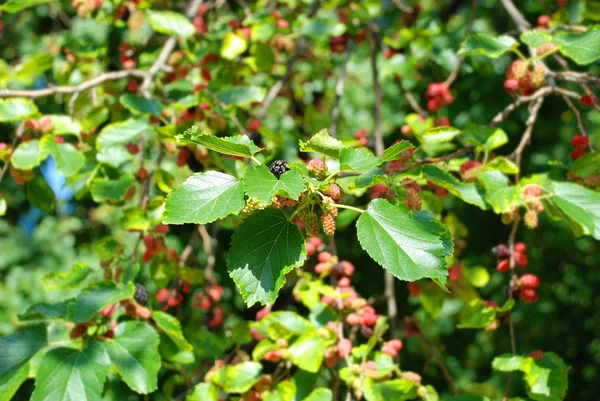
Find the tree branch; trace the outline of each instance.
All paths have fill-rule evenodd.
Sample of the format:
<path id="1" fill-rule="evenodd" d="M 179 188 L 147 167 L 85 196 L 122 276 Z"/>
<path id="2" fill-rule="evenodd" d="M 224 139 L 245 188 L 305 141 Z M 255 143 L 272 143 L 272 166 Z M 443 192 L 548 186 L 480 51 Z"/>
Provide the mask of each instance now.
<path id="1" fill-rule="evenodd" d="M 448 77 L 444 82 L 449 88 L 456 79 L 461 69 L 464 62 L 466 56 L 463 54 L 459 56 L 458 62 L 454 69 Z M 473 22 L 477 11 L 478 4 L 478 0 L 473 0 L 473 2 L 470 13 L 466 33 L 466 38 L 471 34 Z"/>

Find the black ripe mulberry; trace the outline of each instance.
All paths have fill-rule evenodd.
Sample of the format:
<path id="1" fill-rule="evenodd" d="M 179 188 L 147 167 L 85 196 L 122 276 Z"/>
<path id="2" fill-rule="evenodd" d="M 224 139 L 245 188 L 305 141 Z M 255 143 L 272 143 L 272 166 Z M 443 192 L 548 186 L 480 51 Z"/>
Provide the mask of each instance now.
<path id="1" fill-rule="evenodd" d="M 139 304 L 143 306 L 147 305 L 148 299 L 149 299 L 149 295 L 147 290 L 142 284 L 136 283 L 135 286 L 135 291 L 134 300 Z"/>
<path id="2" fill-rule="evenodd" d="M 270 172 L 276 176 L 278 178 L 284 173 L 289 170 L 288 164 L 286 161 L 282 160 L 276 160 L 271 164 L 269 168 Z"/>

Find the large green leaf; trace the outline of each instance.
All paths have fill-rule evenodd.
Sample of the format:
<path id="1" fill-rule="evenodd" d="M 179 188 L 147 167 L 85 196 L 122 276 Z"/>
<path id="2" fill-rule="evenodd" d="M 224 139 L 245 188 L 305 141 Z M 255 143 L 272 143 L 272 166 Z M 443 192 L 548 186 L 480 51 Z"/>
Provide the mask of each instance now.
<path id="1" fill-rule="evenodd" d="M 474 184 L 469 183 L 465 183 L 459 180 L 451 174 L 431 165 L 427 165 L 410 171 L 416 174 L 420 172 L 426 176 L 428 180 L 432 181 L 437 185 L 447 190 L 464 201 L 479 207 L 485 210 L 487 206 L 484 200 L 481 188 Z"/>
<path id="2" fill-rule="evenodd" d="M 42 279 L 42 283 L 45 290 L 62 289 L 71 289 L 76 287 L 84 281 L 93 271 L 89 265 L 85 263 L 75 263 L 69 272 L 52 272 L 45 275 Z"/>
<path id="3" fill-rule="evenodd" d="M 228 393 L 237 393 L 239 394 L 247 392 L 250 388 L 259 381 L 262 373 L 262 364 L 255 362 L 243 362 L 236 365 L 230 365 L 224 367 L 213 375 L 213 381 L 220 386 Z"/>
<path id="4" fill-rule="evenodd" d="M 592 153 L 587 153 L 575 160 L 572 165 L 570 171 L 572 174 L 578 177 L 583 177 L 583 178 L 597 175 L 600 171 L 600 152 L 590 152 Z"/>
<path id="5" fill-rule="evenodd" d="M 190 394 L 186 396 L 185 401 L 219 401 L 219 395 L 218 390 L 216 386 L 210 383 L 203 382 L 196 385 L 193 390 Z"/>
<path id="6" fill-rule="evenodd" d="M 41 349 L 47 345 L 47 334 L 45 325 L 26 328 L 15 332 L 6 337 L 0 338 L 0 385 L 4 384 L 12 377 Z"/>
<path id="7" fill-rule="evenodd" d="M 582 33 L 563 31 L 556 32 L 553 37 L 553 42 L 558 45 L 560 52 L 580 65 L 588 65 L 600 59 L 600 26 L 596 26 Z"/>
<path id="8" fill-rule="evenodd" d="M 432 230 L 433 222 L 430 221 L 426 223 L 412 214 L 408 209 L 401 209 L 382 199 L 376 199 L 370 202 L 368 209 L 357 220 L 357 233 L 360 244 L 371 257 L 400 280 L 413 281 L 426 277 L 437 279 L 441 284 L 445 283 L 447 274 L 445 257 L 452 255 L 440 234 L 440 230 L 447 232 L 447 228 L 438 222 L 438 230 Z"/>
<path id="9" fill-rule="evenodd" d="M 0 401 L 11 401 L 16 393 L 23 383 L 27 380 L 30 366 L 28 362 L 20 368 L 17 372 L 13 374 L 11 378 L 2 384 L 0 386 Z"/>
<path id="10" fill-rule="evenodd" d="M 307 142 L 300 141 L 300 151 L 305 152 L 316 152 L 332 157 L 337 158 L 340 152 L 344 147 L 341 141 L 334 138 L 329 135 L 326 129 L 324 129 L 312 136 Z"/>
<path id="11" fill-rule="evenodd" d="M 301 336 L 288 348 L 291 355 L 291 361 L 301 369 L 314 373 L 317 373 L 321 367 L 325 351 L 328 345 L 324 339 L 320 337 L 320 336 L 316 329 Z"/>
<path id="12" fill-rule="evenodd" d="M 209 149 L 216 151 L 220 153 L 234 156 L 251 157 L 258 152 L 262 150 L 254 144 L 249 137 L 242 135 L 231 137 L 217 137 L 210 133 L 200 133 L 198 126 L 193 126 L 177 137 L 178 140 L 183 143 L 192 143 L 201 145 Z"/>
<path id="13" fill-rule="evenodd" d="M 16 98 L 10 99 L 0 99 L 0 122 L 9 122 L 23 120 L 39 116 L 39 112 L 35 104 L 30 99 Z M 5 8 L 8 3 L 6 3 L 2 8 L 6 10 Z"/>
<path id="14" fill-rule="evenodd" d="M 277 194 L 286 196 L 297 201 L 305 188 L 305 181 L 299 172 L 293 169 L 284 173 L 278 178 L 273 175 L 265 165 L 248 167 L 243 180 L 247 195 L 257 199 L 264 204 L 269 204 L 273 196 Z"/>
<path id="15" fill-rule="evenodd" d="M 478 176 L 486 191 L 486 200 L 492 207 L 495 213 L 503 213 L 508 211 L 518 202 L 520 192 L 518 188 L 510 185 L 510 181 L 504 174 L 499 171 L 492 170 L 478 173 Z"/>
<path id="16" fill-rule="evenodd" d="M 167 196 L 165 213 L 162 221 L 166 224 L 182 224 L 187 223 L 206 224 L 240 211 L 245 206 L 244 195 L 244 187 L 241 181 L 230 175 L 214 171 L 202 173 L 197 173 L 190 177 Z"/>
<path id="17" fill-rule="evenodd" d="M 119 176 L 119 178 L 115 180 L 111 179 L 103 179 L 99 178 L 92 181 L 91 190 L 92 199 L 96 202 L 112 201 L 117 202 L 124 200 L 127 190 L 136 182 L 135 177 L 131 174 L 126 173 Z"/>
<path id="18" fill-rule="evenodd" d="M 156 116 L 160 116 L 162 111 L 162 106 L 159 101 L 155 99 L 151 99 L 131 94 L 123 94 L 119 99 L 121 104 L 130 111 L 134 114 L 152 114 Z"/>
<path id="19" fill-rule="evenodd" d="M 68 177 L 75 175 L 82 168 L 85 163 L 85 158 L 82 153 L 75 148 L 71 143 L 57 143 L 53 136 L 47 135 L 40 140 L 40 149 L 52 155 L 56 162 L 58 170 L 60 173 Z"/>
<path id="20" fill-rule="evenodd" d="M 196 30 L 194 26 L 186 16 L 172 11 L 163 11 L 149 10 L 148 13 L 149 21 L 152 29 L 163 34 L 174 35 L 182 39 L 186 39 L 192 36 Z"/>
<path id="21" fill-rule="evenodd" d="M 86 322 L 91 319 L 94 315 L 104 307 L 124 299 L 131 298 L 135 293 L 135 289 L 134 284 L 130 282 L 125 287 L 120 287 L 111 282 L 100 282 L 91 285 L 84 290 L 73 300 L 67 304 L 67 320 L 73 322 Z"/>
<path id="22" fill-rule="evenodd" d="M 27 183 L 27 198 L 32 205 L 46 212 L 50 213 L 54 210 L 56 203 L 56 198 L 52 189 L 42 175 L 36 175 L 32 180 Z"/>
<path id="23" fill-rule="evenodd" d="M 537 361 L 532 358 L 526 358 L 521 365 L 520 369 L 524 374 L 524 379 L 527 384 L 527 392 L 529 397 L 534 400 L 541 401 L 561 401 L 565 398 L 568 387 L 568 372 L 569 368 L 559 356 L 551 352 L 545 352 L 543 357 Z"/>
<path id="24" fill-rule="evenodd" d="M 219 90 L 215 93 L 221 102 L 241 106 L 256 102 L 262 102 L 266 94 L 266 90 L 264 88 L 256 86 L 228 86 Z"/>
<path id="25" fill-rule="evenodd" d="M 176 318 L 166 313 L 159 311 L 153 311 L 152 317 L 158 327 L 183 351 L 192 351 L 192 346 L 187 341 L 182 333 L 180 321 Z"/>
<path id="26" fill-rule="evenodd" d="M 47 157 L 49 153 L 48 149 L 43 149 L 40 145 L 40 140 L 31 140 L 26 142 L 22 142 L 15 150 L 11 157 L 11 164 L 17 169 L 26 170 L 30 170 L 41 164 Z"/>
<path id="27" fill-rule="evenodd" d="M 138 393 L 145 394 L 151 393 L 157 389 L 157 376 L 161 363 L 161 359 L 158 351 L 158 347 L 160 340 L 159 336 L 147 323 L 138 321 L 128 321 L 118 325 L 115 330 L 115 336 L 114 340 L 106 340 L 105 345 L 112 363 L 123 380 L 130 388 Z"/>
<path id="28" fill-rule="evenodd" d="M 342 170 L 349 170 L 365 172 L 381 164 L 381 159 L 377 157 L 371 152 L 365 149 L 351 148 L 345 148 L 340 150 L 339 154 L 340 168 Z"/>
<path id="29" fill-rule="evenodd" d="M 398 379 L 387 381 L 380 383 L 375 383 L 372 379 L 368 378 L 363 381 L 363 389 L 366 401 L 389 401 L 387 400 L 402 401 L 412 399 L 417 396 L 417 387 L 414 381 L 403 379 Z"/>
<path id="30" fill-rule="evenodd" d="M 67 313 L 67 304 L 72 300 L 66 300 L 61 302 L 53 303 L 39 303 L 31 305 L 26 311 L 18 315 L 19 320 L 23 321 L 32 320 L 36 320 L 53 319 L 64 318 Z"/>
<path id="31" fill-rule="evenodd" d="M 97 161 L 107 164 L 113 167 L 117 168 L 132 158 L 131 154 L 127 150 L 124 145 L 128 143 L 137 141 L 143 132 L 151 128 L 146 120 L 140 120 L 131 119 L 124 121 L 110 124 L 104 127 L 98 135 L 97 140 Z"/>
<path id="32" fill-rule="evenodd" d="M 552 217 L 565 219 L 573 229 L 576 235 L 590 235 L 600 240 L 600 193 L 591 190 L 579 185 L 565 182 L 551 182 L 543 187 L 553 196 L 544 200 L 549 209 Z"/>
<path id="33" fill-rule="evenodd" d="M 36 374 L 36 387 L 30 400 L 34 401 L 101 401 L 103 386 L 109 370 L 110 361 L 103 345 L 97 341 L 90 341 L 83 350 L 72 348 L 55 348 L 44 355 Z"/>
<path id="34" fill-rule="evenodd" d="M 468 55 L 484 55 L 491 58 L 496 58 L 509 51 L 516 49 L 519 45 L 517 41 L 511 37 L 506 35 L 499 36 L 477 33 L 479 34 L 474 34 L 466 38 L 461 47 L 458 53 Z"/>
<path id="35" fill-rule="evenodd" d="M 274 209 L 266 209 L 255 213 L 245 219 L 235 232 L 233 236 L 227 262 L 229 273 L 236 284 L 246 303 L 250 306 L 257 302 L 264 304 L 269 304 L 274 302 L 279 291 L 285 282 L 285 275 L 295 268 L 303 264 L 306 257 L 306 250 L 304 238 L 296 226 L 290 222 L 282 211 Z"/>

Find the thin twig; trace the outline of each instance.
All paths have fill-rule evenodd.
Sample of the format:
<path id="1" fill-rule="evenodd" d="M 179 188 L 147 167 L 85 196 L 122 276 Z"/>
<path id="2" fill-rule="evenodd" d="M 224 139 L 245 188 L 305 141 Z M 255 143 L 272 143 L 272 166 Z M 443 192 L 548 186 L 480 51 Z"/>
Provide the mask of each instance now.
<path id="1" fill-rule="evenodd" d="M 423 109 L 419 104 L 411 91 L 407 90 L 403 87 L 402 82 L 403 81 L 399 80 L 399 88 L 402 93 L 405 97 L 412 109 L 423 118 L 428 118 L 429 115 L 428 112 Z"/>
<path id="2" fill-rule="evenodd" d="M 463 54 L 459 56 L 457 64 L 454 69 L 448 77 L 444 82 L 449 88 L 456 79 L 461 69 L 464 62 L 466 56 Z M 478 0 L 473 0 L 473 2 L 470 13 L 467 27 L 466 32 L 466 37 L 470 36 L 472 29 L 473 24 L 476 13 L 477 12 Z"/>
<path id="3" fill-rule="evenodd" d="M 513 152 L 511 156 L 515 158 L 515 162 L 519 167 L 521 163 L 522 154 L 526 146 L 530 143 L 534 125 L 537 119 L 539 111 L 545 98 L 541 97 L 531 104 L 530 110 L 530 114 L 526 123 L 526 129 L 522 137 L 520 142 L 517 147 Z M 520 178 L 519 173 L 517 173 L 516 177 L 517 181 Z"/>
<path id="4" fill-rule="evenodd" d="M 206 229 L 205 225 L 198 225 L 198 231 L 202 239 L 203 243 L 204 250 L 207 257 L 207 262 L 204 270 L 205 274 L 206 281 L 210 284 L 216 284 L 216 281 L 214 273 L 214 268 L 216 260 L 213 250 L 213 239 L 210 235 Z"/>
<path id="5" fill-rule="evenodd" d="M 342 96 L 343 96 L 345 84 L 345 79 L 347 67 L 353 45 L 352 41 L 349 41 L 346 46 L 346 50 L 342 64 L 340 68 L 340 73 L 337 80 L 335 88 L 335 97 L 334 106 L 332 112 L 332 121 L 329 130 L 330 135 L 335 138 L 337 135 L 337 131 L 340 113 L 340 105 Z"/>
<path id="6" fill-rule="evenodd" d="M 186 265 L 197 243 L 199 238 L 199 234 L 198 229 L 194 228 L 189 240 L 182 252 L 180 257 L 178 267 L 182 268 Z"/>
<path id="7" fill-rule="evenodd" d="M 562 95 L 563 98 L 569 107 L 573 112 L 575 116 L 579 132 L 582 135 L 588 137 L 587 131 L 586 131 L 584 126 L 582 117 L 580 112 L 570 99 L 566 96 Z M 595 151 L 594 150 L 590 141 L 588 145 L 591 152 Z"/>
<path id="8" fill-rule="evenodd" d="M 506 10 L 517 26 L 517 29 L 521 32 L 525 32 L 531 28 L 531 24 L 527 21 L 523 15 L 511 0 L 500 0 L 503 6 Z"/>

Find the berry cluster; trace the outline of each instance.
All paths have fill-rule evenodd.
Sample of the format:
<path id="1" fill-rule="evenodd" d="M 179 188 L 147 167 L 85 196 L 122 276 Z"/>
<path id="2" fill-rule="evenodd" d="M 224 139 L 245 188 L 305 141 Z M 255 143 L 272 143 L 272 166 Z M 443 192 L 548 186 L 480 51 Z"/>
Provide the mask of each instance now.
<path id="1" fill-rule="evenodd" d="M 519 288 L 519 295 L 521 299 L 528 303 L 536 302 L 539 299 L 536 289 L 540 284 L 540 280 L 539 277 L 533 274 L 525 274 L 520 277 L 518 281 Z"/>
<path id="2" fill-rule="evenodd" d="M 571 154 L 571 159 L 576 160 L 586 154 L 589 143 L 589 138 L 584 135 L 578 135 L 573 137 L 570 142 L 574 149 Z"/>
<path id="3" fill-rule="evenodd" d="M 358 140 L 361 146 L 365 146 L 365 147 L 369 145 L 369 140 L 368 135 L 369 137 L 369 132 L 367 129 L 363 128 L 357 131 L 354 136 L 356 140 Z"/>
<path id="4" fill-rule="evenodd" d="M 421 205 L 421 200 L 420 196 L 421 188 L 415 181 L 405 178 L 402 182 L 405 189 L 405 198 L 404 202 L 410 210 L 416 211 L 421 209 L 422 203 Z"/>
<path id="5" fill-rule="evenodd" d="M 270 172 L 278 178 L 280 178 L 281 175 L 290 170 L 287 162 L 283 160 L 275 160 L 269 167 Z"/>
<path id="6" fill-rule="evenodd" d="M 464 163 L 460 166 L 460 171 L 462 175 L 463 180 L 469 182 L 476 181 L 477 179 L 476 173 L 482 169 L 481 163 L 472 160 Z"/>
<path id="7" fill-rule="evenodd" d="M 189 293 L 192 289 L 191 284 L 187 282 L 182 280 L 178 285 L 167 288 L 160 289 L 155 296 L 156 300 L 163 305 L 163 310 L 166 310 L 171 307 L 175 307 L 181 303 L 184 299 L 184 295 Z"/>
<path id="8" fill-rule="evenodd" d="M 524 195 L 525 199 L 525 205 L 528 209 L 524 216 L 524 220 L 525 224 L 529 229 L 535 229 L 538 225 L 538 214 L 544 211 L 544 206 L 539 197 L 542 195 L 542 188 L 534 184 L 530 184 L 525 186 L 522 190 L 522 194 Z"/>
<path id="9" fill-rule="evenodd" d="M 447 84 L 443 82 L 434 82 L 429 85 L 425 94 L 427 101 L 427 109 L 432 112 L 436 111 L 444 106 L 452 103 L 454 99 Z"/>
<path id="10" fill-rule="evenodd" d="M 510 270 L 510 262 L 511 254 L 510 250 L 508 246 L 504 244 L 500 244 L 495 247 L 492 250 L 498 260 L 497 265 L 497 270 L 500 272 L 506 272 Z M 518 242 L 514 244 L 514 258 L 516 266 L 520 268 L 525 268 L 528 264 L 528 257 L 526 253 L 526 245 L 522 242 Z"/>
<path id="11" fill-rule="evenodd" d="M 510 93 L 515 93 L 518 89 L 522 95 L 526 96 L 530 95 L 544 83 L 545 79 L 545 69 L 540 65 L 532 65 L 526 61 L 520 59 L 513 62 L 506 70 L 506 80 L 504 83 L 505 90 Z"/>
<path id="12" fill-rule="evenodd" d="M 376 184 L 368 189 L 368 194 L 370 199 L 382 198 L 384 199 L 391 200 L 394 196 L 394 190 L 390 187 L 384 184 Z"/>
<path id="13" fill-rule="evenodd" d="M 315 158 L 308 161 L 306 165 L 308 172 L 312 175 L 321 180 L 326 178 L 328 172 L 327 167 L 323 159 L 317 159 Z"/>
<path id="14" fill-rule="evenodd" d="M 145 251 L 142 256 L 142 260 L 146 263 L 151 261 L 155 254 L 163 252 L 167 252 L 167 260 L 176 263 L 180 260 L 176 250 L 173 248 L 167 248 L 165 242 L 164 235 L 168 233 L 170 227 L 160 224 L 154 228 L 154 233 L 159 235 L 147 234 L 143 236 L 143 242 L 145 247 Z"/>

